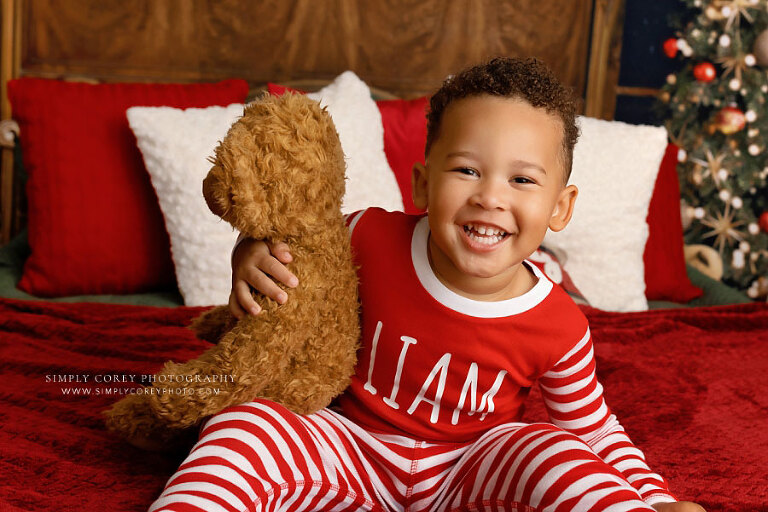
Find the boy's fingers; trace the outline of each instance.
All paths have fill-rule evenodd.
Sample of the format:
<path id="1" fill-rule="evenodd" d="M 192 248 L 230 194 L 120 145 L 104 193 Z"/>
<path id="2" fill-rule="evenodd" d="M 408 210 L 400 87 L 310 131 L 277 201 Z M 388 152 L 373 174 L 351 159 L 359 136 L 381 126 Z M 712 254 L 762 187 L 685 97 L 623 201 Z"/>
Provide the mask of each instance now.
<path id="1" fill-rule="evenodd" d="M 295 275 L 290 272 L 283 264 L 274 258 L 270 257 L 264 259 L 259 267 L 261 271 L 271 276 L 278 281 L 288 286 L 293 287 L 298 286 L 298 280 Z"/>
<path id="2" fill-rule="evenodd" d="M 284 242 L 278 242 L 271 244 L 267 243 L 270 250 L 270 253 L 283 263 L 287 263 L 292 261 L 292 256 L 290 253 L 288 245 Z"/>
<path id="3" fill-rule="evenodd" d="M 235 296 L 234 292 L 230 292 L 228 303 L 228 308 L 230 312 L 235 318 L 239 320 L 246 314 L 244 310 L 239 305 Z"/>
<path id="4" fill-rule="evenodd" d="M 243 311 L 253 315 L 259 314 L 261 310 L 259 306 L 254 300 L 247 282 L 239 280 L 233 286 L 232 295 L 235 295 L 235 301 Z"/>
<path id="5" fill-rule="evenodd" d="M 257 268 L 253 268 L 247 273 L 245 277 L 248 283 L 258 292 L 277 301 L 279 303 L 284 303 L 287 298 L 287 294 L 281 289 L 277 285 L 270 277 L 261 270 Z M 251 296 L 251 302 L 255 303 Z M 244 305 L 241 300 L 241 305 Z"/>

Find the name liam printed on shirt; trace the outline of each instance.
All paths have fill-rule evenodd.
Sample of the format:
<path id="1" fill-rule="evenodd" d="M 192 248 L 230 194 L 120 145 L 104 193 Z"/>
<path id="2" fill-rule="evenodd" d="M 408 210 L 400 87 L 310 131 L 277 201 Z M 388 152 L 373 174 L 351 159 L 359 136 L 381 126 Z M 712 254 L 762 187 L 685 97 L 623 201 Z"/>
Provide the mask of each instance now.
<path id="1" fill-rule="evenodd" d="M 376 362 L 383 323 L 378 320 L 372 341 L 367 378 L 363 388 L 372 395 L 379 395 L 379 389 L 373 385 L 374 376 L 377 382 L 391 382 L 388 396 L 382 398 L 383 403 L 395 410 L 401 410 L 401 403 L 397 401 L 408 353 L 410 347 L 419 344 L 417 339 L 404 335 L 399 337 L 400 347 L 394 374 L 391 373 L 392 365 L 380 365 L 377 371 Z M 456 425 L 463 411 L 469 416 L 480 413 L 479 421 L 483 421 L 487 415 L 494 412 L 494 398 L 500 389 L 507 371 L 503 370 L 498 371 L 492 386 L 478 398 L 478 363 L 473 361 L 469 367 L 456 403 L 451 405 L 451 424 Z M 435 425 L 440 419 L 446 385 L 450 371 L 451 353 L 444 353 L 434 364 L 425 378 L 418 392 L 405 411 L 411 416 L 422 403 L 432 408 L 429 421 Z M 410 365 L 408 370 L 417 371 L 428 366 L 425 361 L 419 361 L 419 365 Z M 426 397 L 437 377 L 437 387 L 432 396 Z M 396 342 L 386 344 L 388 350 L 397 348 Z"/>

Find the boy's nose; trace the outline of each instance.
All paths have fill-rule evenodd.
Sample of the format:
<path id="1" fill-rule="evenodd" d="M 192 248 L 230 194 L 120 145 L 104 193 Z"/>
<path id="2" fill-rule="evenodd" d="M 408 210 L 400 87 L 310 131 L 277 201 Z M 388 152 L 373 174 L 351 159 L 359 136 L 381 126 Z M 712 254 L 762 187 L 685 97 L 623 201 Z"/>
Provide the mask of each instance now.
<path id="1" fill-rule="evenodd" d="M 471 198 L 471 202 L 475 205 L 488 210 L 497 209 L 504 209 L 504 205 L 503 192 L 500 184 L 492 181 L 488 181 L 478 185 L 478 186 Z"/>

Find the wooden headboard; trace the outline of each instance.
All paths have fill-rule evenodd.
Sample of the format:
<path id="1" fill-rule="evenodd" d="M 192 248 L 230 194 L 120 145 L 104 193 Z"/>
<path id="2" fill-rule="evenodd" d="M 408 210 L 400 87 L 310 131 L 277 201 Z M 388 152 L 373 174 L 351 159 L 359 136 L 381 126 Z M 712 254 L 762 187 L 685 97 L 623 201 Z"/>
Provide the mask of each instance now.
<path id="1" fill-rule="evenodd" d="M 593 117 L 612 118 L 614 108 L 623 17 L 623 0 L 259 0 L 66 0 L 2 0 L 0 67 L 2 90 L 2 175 L 0 183 L 2 230 L 0 241 L 4 243 L 23 226 L 23 190 L 13 179 L 13 137 L 6 136 L 14 126 L 6 92 L 7 80 L 27 76 L 94 81 L 172 82 L 213 81 L 226 78 L 244 78 L 255 88 L 266 83 L 306 79 L 327 80 L 350 68 L 371 86 L 407 98 L 432 93 L 447 75 L 466 66 L 497 55 L 540 57 L 585 99 L 584 113 Z"/>

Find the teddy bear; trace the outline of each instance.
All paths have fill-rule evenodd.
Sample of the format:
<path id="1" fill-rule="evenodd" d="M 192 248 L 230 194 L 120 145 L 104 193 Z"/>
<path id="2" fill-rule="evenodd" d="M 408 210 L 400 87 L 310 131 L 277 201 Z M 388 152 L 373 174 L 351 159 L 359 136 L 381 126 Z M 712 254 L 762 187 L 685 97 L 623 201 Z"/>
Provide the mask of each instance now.
<path id="1" fill-rule="evenodd" d="M 297 288 L 284 288 L 289 298 L 283 305 L 257 293 L 253 296 L 263 310 L 258 316 L 248 315 L 237 321 L 225 305 L 209 309 L 190 324 L 198 337 L 216 343 L 195 359 L 183 363 L 167 362 L 143 393 L 130 394 L 105 411 L 107 427 L 142 449 L 160 450 L 178 446 L 179 440 L 188 440 L 204 419 L 230 406 L 260 398 L 276 401 L 298 414 L 308 414 L 325 407 L 346 388 L 354 371 L 360 332 L 358 314 L 357 277 L 352 258 L 349 236 L 340 208 L 345 189 L 345 162 L 339 138 L 329 113 L 316 102 L 301 95 L 289 93 L 279 97 L 267 95 L 245 106 L 243 116 L 234 123 L 216 149 L 211 169 L 203 183 L 203 193 L 210 210 L 245 235 L 262 240 L 287 242 L 294 260 L 287 267 L 300 279 Z M 209 393 L 214 386 L 219 393 Z"/>

